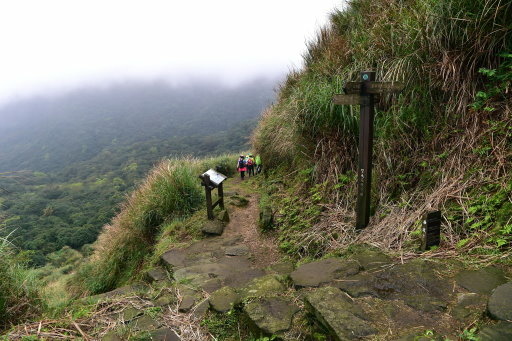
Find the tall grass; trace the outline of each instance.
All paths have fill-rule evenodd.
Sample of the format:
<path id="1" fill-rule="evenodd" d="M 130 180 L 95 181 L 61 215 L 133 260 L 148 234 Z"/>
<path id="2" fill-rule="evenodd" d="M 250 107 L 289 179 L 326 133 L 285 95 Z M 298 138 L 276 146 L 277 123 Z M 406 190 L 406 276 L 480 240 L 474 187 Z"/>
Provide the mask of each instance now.
<path id="1" fill-rule="evenodd" d="M 414 218 L 399 237 L 382 242 L 368 238 L 371 242 L 381 243 L 386 247 L 401 247 L 412 225 L 426 209 L 440 207 L 453 196 L 465 191 L 458 187 L 456 179 L 468 177 L 471 169 L 480 168 L 485 171 L 471 173 L 472 181 L 459 183 L 471 186 L 490 178 L 502 183 L 509 172 L 495 173 L 493 164 L 504 164 L 504 142 L 484 159 L 472 152 L 491 135 L 484 123 L 490 114 L 472 110 L 470 105 L 487 80 L 480 72 L 480 68 L 494 69 L 503 62 L 500 52 L 512 51 L 512 2 L 500 0 L 442 0 L 351 0 L 345 9 L 332 13 L 329 25 L 318 33 L 317 38 L 308 44 L 304 57 L 305 68 L 291 72 L 281 87 L 277 102 L 264 114 L 253 136 L 253 143 L 268 167 L 288 169 L 282 174 L 294 174 L 301 169 L 310 169 L 311 184 L 327 183 L 325 197 L 340 210 L 332 214 L 339 222 L 341 209 L 348 215 L 353 214 L 355 182 L 346 184 L 340 181 L 356 171 L 359 107 L 333 107 L 329 102 L 334 93 L 341 93 L 344 82 L 358 80 L 360 71 L 371 69 L 377 71 L 377 81 L 395 80 L 405 82 L 404 92 L 396 96 L 381 96 L 375 120 L 373 207 L 377 207 L 377 213 L 372 223 L 377 224 L 394 215 L 409 214 Z M 495 119 L 511 122 L 503 104 L 493 115 Z M 342 227 L 331 228 L 333 235 L 341 236 Z M 429 206 L 419 204 L 432 194 Z M 387 220 L 387 226 L 398 222 Z M 382 239 L 380 232 L 374 235 Z"/>
<path id="2" fill-rule="evenodd" d="M 39 290 L 35 279 L 24 265 L 22 259 L 15 253 L 8 240 L 0 238 L 0 330 L 10 325 L 26 320 L 35 316 L 41 311 L 43 305 L 40 299 Z"/>
<path id="3" fill-rule="evenodd" d="M 188 158 L 163 161 L 152 170 L 142 184 L 130 195 L 122 206 L 119 214 L 105 227 L 94 246 L 94 252 L 90 258 L 78 271 L 69 284 L 75 295 L 84 295 L 104 292 L 113 289 L 135 277 L 143 266 L 144 260 L 149 258 L 153 251 L 162 227 L 183 219 L 197 210 L 204 201 L 203 194 L 198 175 L 210 168 L 215 168 L 229 175 L 233 174 L 236 156 L 225 155 L 219 157 L 200 160 Z"/>

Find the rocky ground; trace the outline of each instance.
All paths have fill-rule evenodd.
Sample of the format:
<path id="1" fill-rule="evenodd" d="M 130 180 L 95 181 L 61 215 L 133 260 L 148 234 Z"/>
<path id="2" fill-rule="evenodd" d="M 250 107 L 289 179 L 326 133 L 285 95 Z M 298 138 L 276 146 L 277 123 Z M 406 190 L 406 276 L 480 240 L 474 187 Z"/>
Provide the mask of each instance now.
<path id="1" fill-rule="evenodd" d="M 456 261 L 432 261 L 419 258 L 406 262 L 398 262 L 377 250 L 363 246 L 352 251 L 352 255 L 342 258 L 327 258 L 295 267 L 292 262 L 279 262 L 275 248 L 270 240 L 262 241 L 256 226 L 256 198 L 251 196 L 245 207 L 232 210 L 232 217 L 224 232 L 220 220 L 212 224 L 218 228 L 207 227 L 206 231 L 217 234 L 184 248 L 171 249 L 162 256 L 162 267 L 149 277 L 154 281 L 173 281 L 178 296 L 166 299 L 178 302 L 180 312 L 203 316 L 210 311 L 225 313 L 236 307 L 241 309 L 251 329 L 262 335 L 274 335 L 286 340 L 308 339 L 313 336 L 304 334 L 304 330 L 317 330 L 333 340 L 369 339 L 374 340 L 461 340 L 461 331 L 483 321 L 488 324 L 479 328 L 479 340 L 512 340 L 512 283 L 506 270 L 498 267 L 486 267 L 478 269 L 465 269 L 464 264 Z M 236 206 L 244 206 L 245 202 L 240 203 L 240 197 L 234 194 L 230 202 Z"/>
<path id="2" fill-rule="evenodd" d="M 201 322 L 212 314 L 230 314 L 234 308 L 243 316 L 243 324 L 256 335 L 273 336 L 285 340 L 474 340 L 490 341 L 512 340 L 512 285 L 510 269 L 491 266 L 468 270 L 462 262 L 451 260 L 431 260 L 419 258 L 404 262 L 391 258 L 378 250 L 365 246 L 355 247 L 347 256 L 322 259 L 296 266 L 291 262 L 281 261 L 272 238 L 260 236 L 256 222 L 258 218 L 257 196 L 245 193 L 228 192 L 228 213 L 222 211 L 217 219 L 204 226 L 206 238 L 186 246 L 169 250 L 161 258 L 161 266 L 147 272 L 147 284 L 124 287 L 108 293 L 91 297 L 86 300 L 106 309 L 121 297 L 133 297 L 112 311 L 112 319 L 99 321 L 107 326 L 94 336 L 81 332 L 83 339 L 122 340 L 128 338 L 138 340 L 214 340 L 212 336 Z M 183 328 L 184 321 L 197 328 Z M 465 336 L 460 333 L 467 329 Z"/>

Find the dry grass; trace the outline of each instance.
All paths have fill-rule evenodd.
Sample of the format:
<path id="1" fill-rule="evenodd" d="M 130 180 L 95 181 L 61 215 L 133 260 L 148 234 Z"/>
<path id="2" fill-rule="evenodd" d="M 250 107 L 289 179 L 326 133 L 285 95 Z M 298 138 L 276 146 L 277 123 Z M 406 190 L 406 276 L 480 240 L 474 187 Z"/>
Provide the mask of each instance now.
<path id="1" fill-rule="evenodd" d="M 123 318 L 123 312 L 132 307 L 140 310 L 144 310 L 155 306 L 150 300 L 137 296 L 130 296 L 96 304 L 92 307 L 87 317 L 79 318 L 74 318 L 70 315 L 59 319 L 49 319 L 17 326 L 7 334 L 10 340 L 21 340 L 25 337 L 32 336 L 44 340 L 66 340 L 80 338 L 87 340 L 99 340 L 112 330 L 121 333 L 126 337 L 133 336 L 137 332 L 128 328 Z M 160 323 L 162 328 L 166 327 L 174 330 L 183 341 L 211 340 L 212 338 L 200 325 L 200 319 L 192 314 L 178 313 L 178 304 L 164 308 L 156 318 Z"/>

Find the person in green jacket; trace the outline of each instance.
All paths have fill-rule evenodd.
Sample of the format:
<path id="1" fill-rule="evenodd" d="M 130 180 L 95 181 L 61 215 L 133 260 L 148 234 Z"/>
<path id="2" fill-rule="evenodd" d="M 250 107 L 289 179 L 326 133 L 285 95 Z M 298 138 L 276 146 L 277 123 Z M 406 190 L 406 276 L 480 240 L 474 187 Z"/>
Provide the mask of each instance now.
<path id="1" fill-rule="evenodd" d="M 258 155 L 260 154 L 256 155 L 255 160 L 256 168 L 256 172 L 258 175 L 261 171 L 262 167 L 262 163 L 260 155 Z"/>

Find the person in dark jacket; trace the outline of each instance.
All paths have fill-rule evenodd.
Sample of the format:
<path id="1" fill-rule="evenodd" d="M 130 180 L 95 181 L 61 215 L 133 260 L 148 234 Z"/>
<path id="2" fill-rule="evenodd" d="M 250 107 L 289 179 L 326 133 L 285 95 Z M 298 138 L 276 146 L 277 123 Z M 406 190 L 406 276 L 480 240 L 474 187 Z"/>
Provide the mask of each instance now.
<path id="1" fill-rule="evenodd" d="M 240 156 L 237 162 L 237 171 L 240 172 L 241 180 L 244 180 L 246 169 L 247 171 L 245 157 L 244 155 L 240 155 Z"/>

